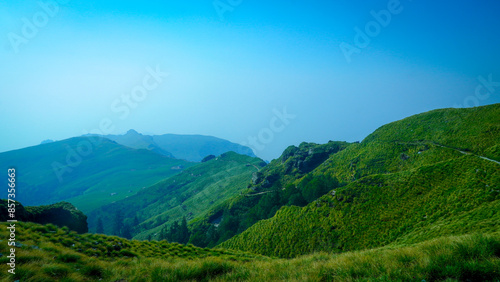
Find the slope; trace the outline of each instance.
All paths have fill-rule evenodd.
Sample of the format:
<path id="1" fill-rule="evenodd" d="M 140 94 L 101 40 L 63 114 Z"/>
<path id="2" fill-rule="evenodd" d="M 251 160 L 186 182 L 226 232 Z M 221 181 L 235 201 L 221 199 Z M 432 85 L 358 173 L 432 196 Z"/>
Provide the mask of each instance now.
<path id="1" fill-rule="evenodd" d="M 482 231 L 499 231 L 498 202 L 499 182 L 498 145 L 500 141 L 500 104 L 471 109 L 442 109 L 414 116 L 383 126 L 358 144 L 353 144 L 344 150 L 332 156 L 303 179 L 328 177 L 339 180 L 346 187 L 340 188 L 303 208 L 293 207 L 282 208 L 273 219 L 257 223 L 242 234 L 222 244 L 223 247 L 248 250 L 265 254 L 288 257 L 320 250 L 341 251 L 380 246 L 394 242 L 414 242 L 448 234 L 462 234 L 474 231 L 473 226 Z"/>
<path id="2" fill-rule="evenodd" d="M 162 156 L 147 150 L 137 150 L 126 147 L 109 140 L 95 137 L 89 138 L 70 138 L 69 139 L 8 152 L 0 153 L 0 168 L 6 171 L 10 167 L 15 167 L 17 174 L 17 190 L 16 199 L 26 205 L 35 205 L 48 204 L 64 200 L 70 202 L 84 212 L 88 212 L 100 206 L 126 197 L 134 194 L 143 187 L 151 185 L 160 180 L 178 173 L 185 167 L 190 167 L 192 163 Z M 6 193 L 1 197 L 6 199 Z"/>
<path id="3" fill-rule="evenodd" d="M 59 229 L 52 225 L 45 226 L 29 223 L 18 223 L 17 229 L 16 264 L 12 272 L 9 245 L 0 244 L 0 253 L 9 255 L 0 256 L 0 280 L 5 281 L 497 281 L 500 277 L 500 234 L 464 236 L 442 238 L 404 247 L 381 248 L 335 255 L 320 253 L 289 260 L 268 258 L 248 253 L 219 249 L 197 248 L 193 246 L 168 243 L 164 241 L 131 241 L 113 236 L 89 234 L 79 235 L 64 228 Z M 0 223 L 0 236 L 4 238 L 8 236 L 7 223 Z"/>
<path id="4" fill-rule="evenodd" d="M 135 195 L 105 206 L 89 214 L 89 225 L 91 230 L 95 230 L 99 218 L 104 222 L 114 223 L 104 227 L 104 234 L 115 234 L 125 236 L 122 231 L 129 229 L 134 238 L 142 239 L 150 237 L 157 238 L 159 231 L 173 222 L 180 220 L 184 217 L 191 220 L 204 215 L 211 206 L 215 206 L 246 189 L 252 174 L 260 169 L 265 163 L 260 159 L 237 154 L 233 152 L 227 152 L 218 157 L 196 165 L 185 170 L 181 173 L 158 183 L 141 191 Z"/>
<path id="5" fill-rule="evenodd" d="M 366 177 L 322 197 L 304 208 L 294 207 L 283 208 L 271 219 L 259 222 L 240 235 L 225 242 L 220 246 L 232 249 L 246 250 L 262 254 L 284 257 L 290 257 L 320 251 L 339 252 L 383 246 L 392 243 L 413 243 L 446 235 L 458 235 L 476 232 L 491 232 L 500 231 L 500 186 L 500 169 L 497 165 L 469 156 L 465 156 L 458 159 L 443 162 L 408 171 L 385 175 L 375 175 Z"/>
<path id="6" fill-rule="evenodd" d="M 285 150 L 281 157 L 271 162 L 259 172 L 255 172 L 249 185 L 250 190 L 244 194 L 235 196 L 219 206 L 212 207 L 205 217 L 191 224 L 191 234 L 190 242 L 198 246 L 214 246 L 245 230 L 252 225 L 260 220 L 272 217 L 281 206 L 288 205 L 295 205 L 304 206 L 341 184 L 336 179 L 325 177 L 318 177 L 314 179 L 306 176 L 319 165 L 331 156 L 337 154 L 352 145 L 345 142 L 331 142 L 321 145 L 303 142 L 299 147 L 291 146 Z M 285 189 L 289 187 L 294 189 Z"/>
<path id="7" fill-rule="evenodd" d="M 45 206 L 37 206 L 25 207 L 19 202 L 15 203 L 15 213 L 9 212 L 12 207 L 7 200 L 0 200 L 0 221 L 12 220 L 33 222 L 42 224 L 51 223 L 61 227 L 65 226 L 70 229 L 79 233 L 84 233 L 88 232 L 87 217 L 82 212 L 78 210 L 71 204 L 66 202 L 62 202 Z"/>

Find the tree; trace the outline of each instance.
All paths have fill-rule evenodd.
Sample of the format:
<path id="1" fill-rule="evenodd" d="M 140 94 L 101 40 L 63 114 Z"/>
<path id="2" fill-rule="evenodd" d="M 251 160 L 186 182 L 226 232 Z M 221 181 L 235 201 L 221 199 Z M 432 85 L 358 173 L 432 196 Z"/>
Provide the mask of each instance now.
<path id="1" fill-rule="evenodd" d="M 168 242 L 167 237 L 167 233 L 168 231 L 166 226 L 164 226 L 161 230 L 159 236 L 159 241 L 163 240 L 167 240 Z"/>
<path id="2" fill-rule="evenodd" d="M 102 219 L 100 216 L 97 221 L 96 232 L 97 233 L 99 234 L 103 234 L 104 233 L 104 229 Z"/>
<path id="3" fill-rule="evenodd" d="M 207 232 L 203 230 L 199 230 L 191 236 L 189 242 L 198 247 L 202 247 L 203 248 L 207 246 L 207 236 L 206 234 Z"/>
<path id="4" fill-rule="evenodd" d="M 174 221 L 170 226 L 170 227 L 167 233 L 167 241 L 170 242 L 179 242 L 179 240 L 178 235 L 179 225 L 177 221 Z"/>
<path id="5" fill-rule="evenodd" d="M 187 221 L 185 217 L 181 220 L 180 225 L 178 221 L 174 221 L 170 226 L 170 227 L 166 233 L 166 237 L 167 241 L 171 242 L 175 242 L 183 244 L 186 244 L 189 240 L 190 233 L 188 228 L 187 225 Z"/>
<path id="6" fill-rule="evenodd" d="M 207 243 L 207 247 L 213 247 L 216 245 L 220 238 L 220 235 L 217 228 L 213 225 L 212 226 L 211 224 L 206 233 Z"/>
<path id="7" fill-rule="evenodd" d="M 127 239 L 131 239 L 132 238 L 131 229 L 129 225 L 124 225 L 121 231 L 122 238 L 123 237 Z"/>
<path id="8" fill-rule="evenodd" d="M 206 162 L 208 161 L 216 158 L 216 156 L 214 155 L 210 155 L 206 156 L 205 158 L 203 158 L 201 162 L 204 163 L 202 162 Z"/>
<path id="9" fill-rule="evenodd" d="M 302 207 L 308 204 L 307 203 L 307 202 L 303 197 L 299 191 L 298 193 L 292 194 L 289 199 L 288 204 L 289 205 L 293 205 L 297 206 Z"/>
<path id="10" fill-rule="evenodd" d="M 123 227 L 123 213 L 119 211 L 117 211 L 115 215 L 114 221 L 113 224 L 113 234 L 119 236 L 121 235 L 121 231 Z"/>
<path id="11" fill-rule="evenodd" d="M 178 233 L 179 232 L 178 236 L 179 238 L 179 243 L 186 244 L 189 240 L 189 235 L 190 237 L 189 230 L 187 225 L 187 221 L 185 217 L 184 216 L 179 227 Z"/>

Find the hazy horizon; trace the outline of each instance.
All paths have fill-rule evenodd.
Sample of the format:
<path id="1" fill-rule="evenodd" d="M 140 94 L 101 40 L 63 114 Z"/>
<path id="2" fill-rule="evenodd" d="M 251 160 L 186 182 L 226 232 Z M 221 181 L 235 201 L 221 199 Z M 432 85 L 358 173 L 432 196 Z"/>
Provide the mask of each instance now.
<path id="1" fill-rule="evenodd" d="M 443 1 L 438 3 L 405 0 L 312 2 L 286 1 L 269 2 L 255 1 L 80 1 L 44 0 L 26 3 L 12 2 L 0 4 L 2 38 L 0 80 L 2 132 L 5 136 L 0 143 L 0 152 L 36 145 L 46 139 L 61 140 L 89 133 L 123 134 L 131 128 L 143 134 L 196 134 L 213 136 L 252 147 L 257 155 L 266 160 L 277 158 L 286 147 L 304 142 L 326 143 L 330 140 L 360 141 L 380 126 L 416 114 L 439 108 L 480 106 L 500 102 L 500 53 L 499 19 L 500 1 L 467 2 Z"/>

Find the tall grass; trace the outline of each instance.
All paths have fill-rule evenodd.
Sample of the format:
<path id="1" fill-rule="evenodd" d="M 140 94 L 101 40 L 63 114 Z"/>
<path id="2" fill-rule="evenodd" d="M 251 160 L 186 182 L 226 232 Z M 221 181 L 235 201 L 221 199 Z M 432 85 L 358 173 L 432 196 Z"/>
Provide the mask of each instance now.
<path id="1" fill-rule="evenodd" d="M 60 243 L 49 242 L 44 235 L 40 237 L 41 241 L 35 242 L 31 237 L 36 237 L 34 232 L 23 232 L 19 239 L 24 245 L 18 249 L 18 259 L 15 275 L 8 274 L 5 256 L 8 247 L 0 243 L 0 253 L 4 254 L 0 259 L 0 281 L 172 281 L 424 281 L 500 281 L 500 232 L 485 235 L 477 234 L 439 238 L 412 245 L 388 246 L 375 249 L 335 254 L 322 252 L 291 259 L 275 259 L 243 253 L 210 249 L 205 250 L 191 246 L 158 242 L 123 241 L 122 250 L 144 250 L 141 245 L 151 247 L 156 244 L 169 251 L 167 257 L 156 249 L 152 249 L 151 257 L 144 257 L 140 251 L 135 257 L 121 256 L 88 256 Z M 77 243 L 84 240 L 115 242 L 120 238 L 100 235 L 79 235 L 72 238 Z M 70 235 L 58 230 L 56 234 L 62 239 Z M 20 223 L 24 230 L 36 225 Z M 6 233 L 3 227 L 0 231 L 0 236 L 4 237 Z M 178 251 L 178 256 L 173 255 L 172 250 Z M 195 255 L 201 252 L 204 256 Z"/>

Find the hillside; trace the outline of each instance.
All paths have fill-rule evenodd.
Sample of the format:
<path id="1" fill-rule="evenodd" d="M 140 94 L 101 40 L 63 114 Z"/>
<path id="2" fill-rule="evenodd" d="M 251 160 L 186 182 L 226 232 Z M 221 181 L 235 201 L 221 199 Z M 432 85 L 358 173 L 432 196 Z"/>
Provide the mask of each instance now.
<path id="1" fill-rule="evenodd" d="M 248 181 L 251 179 L 252 173 L 257 172 L 265 163 L 260 159 L 229 152 L 220 156 L 188 168 L 181 173 L 142 190 L 135 195 L 102 207 L 89 214 L 89 223 L 91 230 L 96 230 L 98 220 L 114 223 L 104 226 L 103 232 L 107 234 L 122 234 L 125 227 L 127 237 L 133 236 L 138 239 L 152 238 L 157 240 L 161 230 L 175 222 L 183 219 L 192 220 L 204 216 L 211 207 L 219 205 L 227 199 L 239 194 L 247 188 Z"/>
<path id="2" fill-rule="evenodd" d="M 0 200 L 0 221 L 14 220 L 31 222 L 43 224 L 50 223 L 60 227 L 66 226 L 68 228 L 79 233 L 84 233 L 88 232 L 87 220 L 87 216 L 70 204 L 66 202 L 62 202 L 50 205 L 44 206 L 24 207 L 21 203 L 17 202 L 15 216 L 14 218 L 9 217 L 8 206 L 8 200 Z"/>
<path id="3" fill-rule="evenodd" d="M 500 195 L 499 191 L 500 175 L 498 165 L 470 156 L 465 156 L 458 159 L 393 174 L 368 176 L 335 191 L 334 195 L 326 195 L 305 207 L 288 207 L 280 209 L 275 217 L 258 223 L 240 235 L 225 242 L 220 246 L 232 249 L 246 250 L 273 256 L 290 257 L 319 251 L 340 252 L 383 246 L 392 243 L 413 243 L 446 235 L 457 235 L 478 232 L 486 233 L 500 231 Z"/>
<path id="4" fill-rule="evenodd" d="M 220 246 L 235 249 L 246 250 L 267 255 L 290 257 L 318 251 L 340 252 L 363 249 L 399 243 L 413 243 L 446 235 L 456 235 L 477 232 L 500 232 L 500 218 L 498 212 L 500 205 L 500 165 L 497 150 L 500 139 L 500 104 L 470 109 L 443 109 L 417 115 L 383 126 L 358 144 L 353 144 L 342 151 L 333 155 L 310 174 L 312 178 L 329 177 L 343 184 L 326 195 L 304 207 L 283 207 L 273 218 L 259 222 L 241 234 L 225 242 Z"/>
<path id="5" fill-rule="evenodd" d="M 352 145 L 345 142 L 331 142 L 321 145 L 303 142 L 299 147 L 291 146 L 285 150 L 281 157 L 271 162 L 260 171 L 253 173 L 251 181 L 247 187 L 251 188 L 245 193 L 229 199 L 219 206 L 212 207 L 205 217 L 190 224 L 191 234 L 190 242 L 198 246 L 214 246 L 242 232 L 260 220 L 272 217 L 279 208 L 285 205 L 294 205 L 303 206 L 313 201 L 341 184 L 336 179 L 325 177 L 304 177 L 331 156 L 337 154 Z M 285 187 L 294 187 L 294 189 L 285 189 Z M 304 178 L 300 183 L 297 182 Z"/>
<path id="6" fill-rule="evenodd" d="M 191 245 L 172 244 L 165 241 L 146 241 L 126 240 L 120 237 L 91 234 L 79 235 L 65 228 L 60 229 L 52 225 L 42 225 L 30 223 L 18 223 L 17 229 L 16 262 L 15 274 L 7 273 L 11 270 L 8 244 L 0 244 L 0 276 L 3 281 L 182 281 L 446 281 L 498 281 L 500 277 L 500 234 L 445 237 L 403 247 L 380 248 L 358 252 L 349 252 L 338 255 L 320 253 L 288 260 L 264 257 L 248 253 L 219 249 L 198 248 Z M 0 223 L 0 236 L 5 239 L 9 233 L 5 223 Z"/>
<path id="7" fill-rule="evenodd" d="M 183 168 L 190 167 L 193 163 L 166 157 L 147 150 L 139 150 L 126 147 L 106 139 L 94 137 L 86 138 L 70 138 L 69 139 L 2 153 L 0 153 L 0 168 L 6 171 L 10 167 L 15 167 L 17 174 L 16 180 L 18 192 L 15 199 L 28 206 L 47 204 L 63 201 L 71 202 L 79 209 L 86 213 L 98 207 L 134 194 L 141 189 L 180 172 Z M 5 190 L 0 198 L 7 198 Z"/>
<path id="8" fill-rule="evenodd" d="M 210 136 L 196 135 L 178 135 L 174 134 L 154 135 L 143 135 L 134 130 L 129 130 L 125 135 L 106 135 L 102 137 L 112 140 L 125 146 L 137 149 L 147 149 L 166 156 L 193 162 L 199 162 L 205 157 L 209 155 L 219 155 L 231 151 L 241 154 L 256 157 L 250 148 L 230 142 L 226 140 Z"/>

